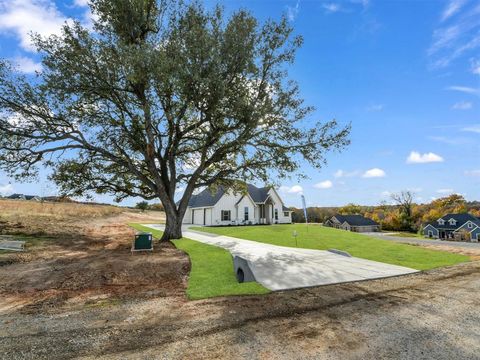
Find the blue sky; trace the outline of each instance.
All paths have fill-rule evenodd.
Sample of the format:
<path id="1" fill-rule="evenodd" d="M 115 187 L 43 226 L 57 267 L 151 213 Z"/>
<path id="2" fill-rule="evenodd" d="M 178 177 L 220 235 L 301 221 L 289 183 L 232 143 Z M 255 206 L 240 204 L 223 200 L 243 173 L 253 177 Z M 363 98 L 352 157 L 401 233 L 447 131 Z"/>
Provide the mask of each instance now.
<path id="1" fill-rule="evenodd" d="M 336 118 L 341 124 L 352 123 L 351 145 L 341 154 L 328 154 L 328 165 L 319 172 L 305 165 L 303 170 L 311 179 L 300 182 L 286 180 L 280 189 L 288 206 L 300 206 L 300 193 L 305 194 L 308 205 L 331 206 L 352 202 L 370 205 L 389 199 L 391 193 L 406 189 L 414 191 L 420 203 L 452 193 L 460 193 L 470 200 L 480 200 L 480 2 L 472 0 L 416 1 L 345 0 L 341 1 L 238 0 L 222 2 L 228 12 L 242 7 L 250 10 L 261 20 L 286 14 L 298 33 L 304 36 L 304 46 L 299 50 L 297 60 L 290 70 L 291 77 L 299 82 L 306 103 L 315 106 L 316 111 L 306 122 Z M 69 18 L 78 18 L 88 25 L 89 15 L 85 0 L 0 0 L 0 57 L 12 59 L 26 73 L 41 69 L 38 58 L 28 39 L 29 30 L 46 35 L 57 32 L 60 25 Z M 13 182 L 0 172 L 0 193 L 19 192 L 46 195 L 55 193 L 55 187 L 46 180 L 44 171 L 38 182 L 29 185 Z M 132 204 L 137 199 L 129 199 L 124 204 Z M 100 197 L 100 201 L 109 201 L 109 197 Z M 215 3 L 207 0 L 208 7 Z"/>

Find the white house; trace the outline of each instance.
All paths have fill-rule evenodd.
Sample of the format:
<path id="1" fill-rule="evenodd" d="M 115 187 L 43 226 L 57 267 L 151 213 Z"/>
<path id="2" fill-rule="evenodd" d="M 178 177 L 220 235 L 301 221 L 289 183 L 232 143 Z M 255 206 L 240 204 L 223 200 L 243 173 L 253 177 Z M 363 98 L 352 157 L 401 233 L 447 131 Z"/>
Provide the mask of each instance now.
<path id="1" fill-rule="evenodd" d="M 272 187 L 257 188 L 256 186 L 248 184 L 246 193 L 235 192 L 219 187 L 216 192 L 212 192 L 207 188 L 200 193 L 191 197 L 186 213 L 182 223 L 209 226 L 234 225 L 273 224 L 291 223 L 291 212 L 284 204 L 276 190 Z"/>

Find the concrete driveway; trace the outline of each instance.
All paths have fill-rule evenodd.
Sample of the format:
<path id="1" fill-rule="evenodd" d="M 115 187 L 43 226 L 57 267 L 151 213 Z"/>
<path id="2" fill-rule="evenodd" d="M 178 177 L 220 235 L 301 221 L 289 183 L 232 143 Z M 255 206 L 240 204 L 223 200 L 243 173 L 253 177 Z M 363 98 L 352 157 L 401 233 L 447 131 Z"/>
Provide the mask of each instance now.
<path id="1" fill-rule="evenodd" d="M 271 290 L 281 290 L 346 282 L 387 277 L 412 273 L 418 271 L 414 269 L 352 257 L 348 257 L 332 253 L 328 251 L 286 247 L 260 243 L 258 242 L 191 230 L 186 227 L 183 231 L 183 237 L 226 249 L 234 256 L 240 256 L 247 260 L 257 282 Z M 164 225 L 144 225 L 156 229 L 163 230 Z"/>

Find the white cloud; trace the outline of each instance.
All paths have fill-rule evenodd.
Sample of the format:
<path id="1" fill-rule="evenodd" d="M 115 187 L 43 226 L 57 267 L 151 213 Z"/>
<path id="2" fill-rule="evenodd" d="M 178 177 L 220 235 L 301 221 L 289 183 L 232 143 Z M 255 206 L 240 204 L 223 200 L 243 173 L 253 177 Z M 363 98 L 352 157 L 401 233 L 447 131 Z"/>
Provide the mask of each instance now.
<path id="1" fill-rule="evenodd" d="M 11 32 L 15 34 L 20 40 L 20 44 L 22 48 L 28 51 L 36 51 L 31 41 L 31 33 L 37 33 L 43 36 L 48 36 L 52 34 L 59 34 L 64 23 L 68 20 L 57 8 L 54 2 L 50 0 L 0 0 L 0 31 Z"/>
<path id="2" fill-rule="evenodd" d="M 0 185 L 0 194 L 4 195 L 8 195 L 14 192 L 14 189 L 12 185 L 10 184 L 6 184 L 4 185 Z"/>
<path id="3" fill-rule="evenodd" d="M 478 19 L 480 12 L 480 6 L 462 6 L 468 1 L 460 0 L 451 0 L 441 15 L 442 25 L 433 31 L 432 43 L 427 52 L 432 58 L 432 68 L 443 68 L 449 65 L 453 61 L 459 58 L 470 51 L 472 53 L 480 47 L 480 23 Z M 449 20 L 446 26 L 445 20 Z"/>
<path id="4" fill-rule="evenodd" d="M 342 170 L 338 170 L 334 173 L 334 177 L 336 178 L 340 178 L 343 177 L 345 172 Z"/>
<path id="5" fill-rule="evenodd" d="M 288 186 L 281 186 L 280 189 L 281 192 L 292 194 L 301 194 L 303 193 L 303 189 L 302 186 L 298 185 L 294 185 L 290 187 Z"/>
<path id="6" fill-rule="evenodd" d="M 291 6 L 287 5 L 286 7 L 287 11 L 287 17 L 289 21 L 294 22 L 297 17 L 299 13 L 299 11 L 300 1 L 298 0 L 295 6 Z"/>
<path id="7" fill-rule="evenodd" d="M 13 59 L 12 58 L 13 63 L 17 66 L 20 71 L 27 74 L 32 74 L 36 72 L 38 72 L 42 70 L 42 66 L 41 64 L 34 61 L 31 58 L 27 57 L 20 56 Z"/>
<path id="8" fill-rule="evenodd" d="M 471 87 L 461 86 L 451 86 L 446 88 L 448 90 L 457 91 L 469 94 L 478 95 L 480 94 L 480 90 Z"/>
<path id="9" fill-rule="evenodd" d="M 387 191 L 383 191 L 381 194 L 382 197 L 391 197 L 392 193 L 393 192 Z"/>
<path id="10" fill-rule="evenodd" d="M 480 124 L 476 124 L 478 125 L 469 126 L 469 127 L 462 128 L 462 131 L 468 132 L 479 133 L 480 135 Z"/>
<path id="11" fill-rule="evenodd" d="M 328 189 L 333 187 L 333 185 L 332 181 L 328 180 L 326 180 L 315 184 L 314 187 L 318 189 Z"/>
<path id="12" fill-rule="evenodd" d="M 476 59 L 471 59 L 471 72 L 476 75 L 480 75 L 480 60 Z"/>
<path id="13" fill-rule="evenodd" d="M 476 170 L 469 170 L 465 171 L 465 175 L 475 177 L 480 177 L 480 169 Z"/>
<path id="14" fill-rule="evenodd" d="M 354 4 L 360 4 L 365 10 L 370 4 L 370 0 L 349 0 Z"/>
<path id="15" fill-rule="evenodd" d="M 463 145 L 472 143 L 472 139 L 463 137 L 454 137 L 434 136 L 427 137 L 431 140 L 451 145 Z"/>
<path id="16" fill-rule="evenodd" d="M 461 101 L 456 103 L 452 106 L 452 109 L 459 110 L 466 110 L 471 109 L 473 105 L 472 102 L 465 101 Z"/>
<path id="17" fill-rule="evenodd" d="M 456 14 L 466 2 L 466 0 L 450 0 L 443 12 L 441 17 L 441 21 L 444 21 Z"/>
<path id="18" fill-rule="evenodd" d="M 322 4 L 323 9 L 325 9 L 325 11 L 329 13 L 333 13 L 337 12 L 341 10 L 341 6 L 339 4 L 335 3 L 326 3 Z"/>
<path id="19" fill-rule="evenodd" d="M 420 152 L 412 151 L 408 157 L 406 161 L 407 163 L 412 164 L 425 163 L 442 162 L 445 160 L 440 156 L 432 152 L 422 154 L 418 153 Z"/>
<path id="20" fill-rule="evenodd" d="M 386 175 L 385 171 L 379 168 L 374 168 L 367 170 L 362 176 L 362 177 L 367 178 L 372 178 L 385 177 Z"/>
<path id="21" fill-rule="evenodd" d="M 385 105 L 381 104 L 375 104 L 368 106 L 366 109 L 367 111 L 374 112 L 382 111 L 384 109 Z"/>
<path id="22" fill-rule="evenodd" d="M 89 2 L 89 0 L 74 0 L 74 5 L 80 7 L 84 7 L 88 6 Z"/>
<path id="23" fill-rule="evenodd" d="M 350 177 L 354 177 L 359 175 L 359 171 L 355 171 L 347 172 L 343 170 L 339 169 L 341 170 L 337 170 L 334 174 L 334 177 L 337 178 Z"/>
<path id="24" fill-rule="evenodd" d="M 454 193 L 454 190 L 453 189 L 445 188 L 443 189 L 438 189 L 436 192 L 440 194 L 449 194 Z"/>

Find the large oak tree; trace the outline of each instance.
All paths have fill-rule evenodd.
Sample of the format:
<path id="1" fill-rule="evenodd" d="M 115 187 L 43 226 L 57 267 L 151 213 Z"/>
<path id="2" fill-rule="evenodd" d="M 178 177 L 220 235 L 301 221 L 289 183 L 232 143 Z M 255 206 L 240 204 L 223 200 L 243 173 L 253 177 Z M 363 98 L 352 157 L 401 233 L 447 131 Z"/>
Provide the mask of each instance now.
<path id="1" fill-rule="evenodd" d="M 198 187 L 235 186 L 238 180 L 270 181 L 298 173 L 303 163 L 319 168 L 324 164 L 326 151 L 340 149 L 348 144 L 349 126 L 340 128 L 335 121 L 308 123 L 305 119 L 313 109 L 303 104 L 297 84 L 289 79 L 287 70 L 302 42 L 285 19 L 260 24 L 249 11 L 239 10 L 227 17 L 220 6 L 208 12 L 200 3 L 183 4 L 177 1 L 135 0 L 93 0 L 90 5 L 95 19 L 93 29 L 87 29 L 79 23 L 65 24 L 61 35 L 33 39 L 42 59 L 43 70 L 34 77 L 22 77 L 8 61 L 0 61 L 0 168 L 14 177 L 23 179 L 36 176 L 39 167 L 51 167 L 53 179 L 63 193 L 79 196 L 93 192 L 114 194 L 118 200 L 129 196 L 160 200 L 165 209 L 167 221 L 163 240 L 181 237 L 181 222 L 192 194 Z M 181 186 L 184 190 L 180 200 L 175 203 L 175 194 Z"/>

